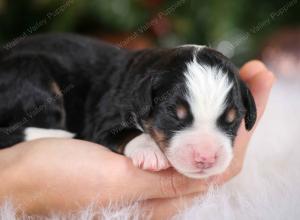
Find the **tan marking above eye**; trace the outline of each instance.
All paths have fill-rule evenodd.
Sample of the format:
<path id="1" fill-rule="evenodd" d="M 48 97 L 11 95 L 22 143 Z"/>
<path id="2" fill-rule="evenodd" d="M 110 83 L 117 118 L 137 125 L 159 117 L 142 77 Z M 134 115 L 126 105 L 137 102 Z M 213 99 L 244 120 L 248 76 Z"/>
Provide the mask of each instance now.
<path id="1" fill-rule="evenodd" d="M 226 119 L 225 119 L 227 123 L 232 123 L 236 118 L 236 110 L 233 108 L 229 110 L 226 115 Z"/>
<path id="2" fill-rule="evenodd" d="M 54 94 L 58 96 L 62 96 L 63 95 L 57 83 L 56 82 L 52 82 L 51 85 L 51 89 Z"/>
<path id="3" fill-rule="evenodd" d="M 176 108 L 176 113 L 178 118 L 181 119 L 185 119 L 187 116 L 188 112 L 186 108 L 182 105 L 178 105 Z"/>

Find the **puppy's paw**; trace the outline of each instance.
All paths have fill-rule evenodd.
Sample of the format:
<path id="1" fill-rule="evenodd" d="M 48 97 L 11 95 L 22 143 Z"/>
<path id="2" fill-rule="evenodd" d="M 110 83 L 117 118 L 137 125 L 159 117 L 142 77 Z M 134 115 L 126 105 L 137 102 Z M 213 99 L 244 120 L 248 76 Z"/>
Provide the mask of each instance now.
<path id="1" fill-rule="evenodd" d="M 155 149 L 147 147 L 143 149 L 136 149 L 135 151 L 128 155 L 132 160 L 134 165 L 145 170 L 154 171 L 158 171 L 166 169 L 170 166 L 167 159 L 166 158 L 163 154 L 160 149 Z"/>
<path id="2" fill-rule="evenodd" d="M 141 135 L 135 138 L 128 143 L 125 148 L 124 153 L 127 156 L 132 159 L 134 165 L 145 170 L 153 171 L 157 171 L 166 169 L 170 167 L 170 165 L 167 159 L 163 153 L 159 148 L 157 145 L 149 135 L 145 134 L 141 134 Z"/>

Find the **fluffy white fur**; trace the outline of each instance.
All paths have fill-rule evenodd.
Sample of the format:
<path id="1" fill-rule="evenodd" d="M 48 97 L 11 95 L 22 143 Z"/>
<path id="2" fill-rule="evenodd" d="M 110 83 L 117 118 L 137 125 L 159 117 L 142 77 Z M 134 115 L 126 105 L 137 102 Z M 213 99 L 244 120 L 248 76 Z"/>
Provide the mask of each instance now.
<path id="1" fill-rule="evenodd" d="M 73 138 L 74 136 L 74 134 L 63 130 L 55 129 L 45 129 L 43 128 L 27 127 L 24 132 L 26 142 L 27 141 L 43 138 Z"/>
<path id="2" fill-rule="evenodd" d="M 175 217 L 175 219 L 184 219 L 191 220 L 195 219 L 216 220 L 251 220 L 255 219 L 268 220 L 280 220 L 284 219 L 293 220 L 298 220 L 300 216 L 300 159 L 300 139 L 299 135 L 300 127 L 300 85 L 299 80 L 294 84 L 284 82 L 279 80 L 273 91 L 266 113 L 260 124 L 250 145 L 242 173 L 222 187 L 218 189 L 212 189 L 207 195 L 195 200 L 194 204 Z M 92 220 L 97 213 L 105 220 L 118 219 L 147 219 L 144 212 L 139 207 L 136 203 L 131 206 L 125 206 L 124 208 L 116 210 L 111 207 L 94 212 L 90 208 L 84 209 L 81 212 L 66 216 L 59 216 L 54 214 L 50 219 L 69 219 Z M 0 209 L 0 219 L 7 220 L 16 220 L 14 208 L 8 203 L 4 203 Z"/>
<path id="3" fill-rule="evenodd" d="M 194 178 L 203 178 L 223 172 L 228 166 L 232 158 L 232 148 L 230 138 L 223 132 L 218 129 L 217 125 L 217 120 L 224 110 L 225 106 L 225 101 L 229 91 L 232 87 L 227 75 L 223 73 L 221 69 L 200 64 L 196 60 L 195 55 L 193 61 L 187 64 L 187 69 L 185 73 L 187 89 L 187 96 L 186 98 L 190 106 L 192 114 L 194 119 L 193 124 L 189 127 L 176 133 L 170 142 L 170 145 L 166 153 L 166 155 L 172 165 L 180 172 L 187 176 Z M 202 169 L 195 166 L 193 155 L 195 154 L 207 154 L 207 150 L 211 150 L 214 148 L 213 154 L 217 155 L 216 163 L 210 168 L 206 169 Z"/>

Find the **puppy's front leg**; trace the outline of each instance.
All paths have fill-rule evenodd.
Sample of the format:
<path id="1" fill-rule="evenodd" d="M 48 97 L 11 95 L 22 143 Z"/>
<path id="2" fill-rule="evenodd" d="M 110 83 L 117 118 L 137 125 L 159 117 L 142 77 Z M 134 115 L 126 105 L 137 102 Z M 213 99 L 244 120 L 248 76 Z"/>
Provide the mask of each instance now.
<path id="1" fill-rule="evenodd" d="M 134 165 L 143 169 L 153 171 L 157 171 L 165 169 L 166 169 L 171 166 L 170 165 L 167 159 L 163 153 L 152 138 L 147 134 L 141 134 L 129 142 L 126 146 L 124 152 L 125 155 L 132 159 Z"/>

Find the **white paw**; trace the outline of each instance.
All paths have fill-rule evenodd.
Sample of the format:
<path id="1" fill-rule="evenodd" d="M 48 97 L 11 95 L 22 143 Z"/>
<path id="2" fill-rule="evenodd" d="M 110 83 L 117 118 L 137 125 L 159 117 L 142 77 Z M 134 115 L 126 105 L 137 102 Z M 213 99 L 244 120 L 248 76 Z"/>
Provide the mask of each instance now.
<path id="1" fill-rule="evenodd" d="M 128 143 L 125 148 L 124 154 L 130 158 L 132 159 L 134 165 L 145 170 L 156 171 L 166 169 L 170 167 L 170 165 L 167 159 L 163 153 L 159 148 L 157 145 L 149 135 L 145 134 L 141 134 L 141 135 L 135 138 Z"/>
<path id="2" fill-rule="evenodd" d="M 43 138 L 72 138 L 76 135 L 75 134 L 68 132 L 64 130 L 54 129 L 49 129 L 32 127 L 28 127 L 24 130 L 25 140 L 28 141 Z"/>

